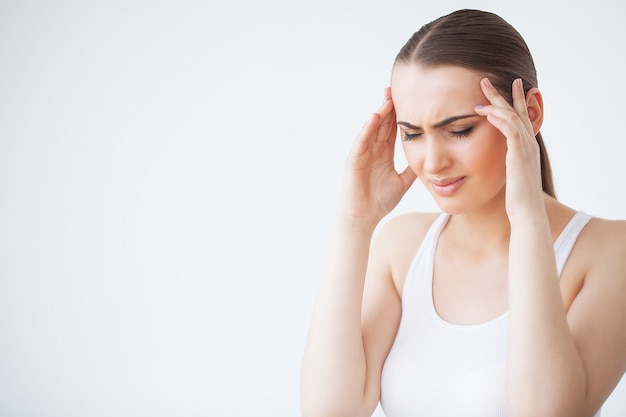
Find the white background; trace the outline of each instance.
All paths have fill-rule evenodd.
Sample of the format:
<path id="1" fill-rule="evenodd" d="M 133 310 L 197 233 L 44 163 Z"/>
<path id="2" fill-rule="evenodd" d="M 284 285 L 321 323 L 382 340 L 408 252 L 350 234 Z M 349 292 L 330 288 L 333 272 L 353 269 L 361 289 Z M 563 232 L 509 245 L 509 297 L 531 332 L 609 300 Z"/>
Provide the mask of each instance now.
<path id="1" fill-rule="evenodd" d="M 565 2 L 535 1 L 285 1 L 2 1 L 0 5 L 0 414 L 4 416 L 298 416 L 298 374 L 306 331 L 323 264 L 346 151 L 364 121 L 379 105 L 395 53 L 422 24 L 461 7 L 494 10 L 523 33 L 535 57 L 546 106 L 544 137 L 552 160 L 559 197 L 565 204 L 601 217 L 626 218 L 625 110 L 624 51 L 626 8 L 622 1 Z M 396 211 L 437 209 L 417 184 Z M 626 383 L 621 384 L 605 406 L 605 417 L 626 415 Z"/>

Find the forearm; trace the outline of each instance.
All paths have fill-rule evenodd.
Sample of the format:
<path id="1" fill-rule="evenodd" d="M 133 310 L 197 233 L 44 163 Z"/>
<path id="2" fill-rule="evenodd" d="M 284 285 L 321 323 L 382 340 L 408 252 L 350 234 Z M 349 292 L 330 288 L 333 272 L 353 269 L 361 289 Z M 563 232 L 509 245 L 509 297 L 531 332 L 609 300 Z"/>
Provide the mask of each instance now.
<path id="1" fill-rule="evenodd" d="M 303 415 L 338 415 L 345 410 L 352 410 L 363 402 L 366 368 L 361 329 L 361 313 L 364 284 L 370 245 L 374 226 L 356 223 L 340 217 L 335 223 L 326 266 L 308 335 L 301 373 L 301 403 Z M 333 414 L 327 414 L 331 409 Z"/>
<path id="2" fill-rule="evenodd" d="M 510 416 L 575 416 L 585 398 L 585 372 L 567 323 L 562 301 L 550 228 L 546 216 L 537 216 L 533 221 L 511 225 L 509 265 L 509 324 L 507 366 L 507 399 Z"/>

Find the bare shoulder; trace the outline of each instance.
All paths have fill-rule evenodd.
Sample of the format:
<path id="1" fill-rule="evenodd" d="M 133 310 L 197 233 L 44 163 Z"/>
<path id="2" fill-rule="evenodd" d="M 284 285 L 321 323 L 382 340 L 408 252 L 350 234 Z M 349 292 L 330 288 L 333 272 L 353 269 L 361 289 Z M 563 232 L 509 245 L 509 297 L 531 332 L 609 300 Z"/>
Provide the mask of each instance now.
<path id="1" fill-rule="evenodd" d="M 587 229 L 588 237 L 595 239 L 597 243 L 603 242 L 607 243 L 624 244 L 626 243 L 626 220 L 612 220 L 595 217 L 590 220 Z"/>
<path id="2" fill-rule="evenodd" d="M 583 262 L 585 272 L 583 289 L 593 290 L 603 294 L 604 299 L 608 302 L 612 302 L 626 306 L 626 220 L 610 220 L 599 218 L 592 218 L 580 234 L 580 246 L 576 248 L 576 257 Z"/>
<path id="3" fill-rule="evenodd" d="M 562 275 L 561 281 L 565 304 L 568 308 L 584 287 L 588 290 L 597 286 L 597 291 L 610 292 L 614 295 L 619 295 L 621 291 L 626 298 L 626 220 L 610 220 L 593 217 L 581 231 L 569 257 Z"/>
<path id="4" fill-rule="evenodd" d="M 599 407 L 609 395 L 626 370 L 626 328 L 623 323 L 623 319 L 626 315 L 626 221 L 592 218 L 582 230 L 570 255 L 573 262 L 570 268 L 570 278 L 579 275 L 579 279 L 568 281 L 579 285 L 568 285 L 562 282 L 562 289 L 573 290 L 567 315 L 568 323 L 587 373 L 588 396 L 592 404 Z"/>
<path id="5" fill-rule="evenodd" d="M 389 266 L 392 278 L 398 294 L 401 295 L 404 282 L 408 269 L 428 230 L 436 219 L 442 213 L 406 213 L 390 219 L 379 228 L 373 249 L 378 255 L 383 257 Z"/>
<path id="6" fill-rule="evenodd" d="M 576 255 L 582 259 L 588 267 L 590 273 L 599 268 L 605 269 L 620 267 L 620 275 L 626 275 L 626 256 L 626 220 L 611 220 L 599 218 L 592 218 L 582 231 L 580 235 L 576 250 Z"/>
<path id="7" fill-rule="evenodd" d="M 569 256 L 561 280 L 562 284 L 572 283 L 570 290 L 575 288 L 574 295 L 587 283 L 588 278 L 605 275 L 606 273 L 597 274 L 598 271 L 621 267 L 625 271 L 626 260 L 626 220 L 610 220 L 593 216 L 581 231 Z M 554 240 L 559 236 L 575 214 L 576 210 L 546 196 L 546 206 L 552 229 Z M 616 275 L 625 275 L 625 272 Z"/>

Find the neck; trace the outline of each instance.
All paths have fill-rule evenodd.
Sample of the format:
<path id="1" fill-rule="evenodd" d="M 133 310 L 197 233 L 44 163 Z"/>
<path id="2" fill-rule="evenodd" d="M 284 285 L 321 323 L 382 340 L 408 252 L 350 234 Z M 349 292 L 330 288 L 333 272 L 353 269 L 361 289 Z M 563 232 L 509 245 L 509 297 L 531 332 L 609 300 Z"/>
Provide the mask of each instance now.
<path id="1" fill-rule="evenodd" d="M 503 250 L 508 251 L 510 235 L 510 224 L 505 207 L 504 198 L 500 199 L 495 199 L 492 203 L 477 210 L 470 212 L 451 216 L 450 220 L 446 228 L 449 234 L 457 240 L 467 246 L 472 250 L 478 252 L 492 252 L 495 250 Z"/>

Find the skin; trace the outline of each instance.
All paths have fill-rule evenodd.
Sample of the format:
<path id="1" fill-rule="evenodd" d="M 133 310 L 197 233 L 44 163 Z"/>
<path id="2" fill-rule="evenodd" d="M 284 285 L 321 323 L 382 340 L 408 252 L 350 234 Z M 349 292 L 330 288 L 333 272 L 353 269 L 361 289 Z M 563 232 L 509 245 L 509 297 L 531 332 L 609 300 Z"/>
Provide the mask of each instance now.
<path id="1" fill-rule="evenodd" d="M 372 244 L 373 231 L 382 218 L 392 210 L 418 176 L 442 210 L 453 215 L 440 236 L 436 254 L 433 296 L 438 315 L 451 322 L 468 325 L 487 321 L 508 310 L 507 407 L 509 416 L 593 416 L 612 391 L 626 369 L 626 271 L 626 222 L 593 218 L 580 235 L 558 280 L 552 244 L 576 211 L 542 193 L 538 145 L 534 137 L 543 123 L 543 100 L 537 88 L 524 94 L 520 81 L 512 82 L 513 106 L 509 105 L 481 74 L 459 67 L 423 68 L 414 64 L 395 67 L 390 88 L 385 91 L 384 105 L 367 121 L 352 148 L 346 164 L 341 202 L 334 227 L 329 256 L 309 331 L 301 375 L 301 400 L 303 416 L 371 416 L 380 398 L 380 378 L 384 361 L 392 345 L 400 322 L 402 289 L 408 267 L 436 214 L 414 213 L 397 217 L 383 226 Z M 396 171 L 393 161 L 397 122 L 400 127 L 402 144 L 409 166 L 401 172 Z"/>

